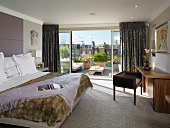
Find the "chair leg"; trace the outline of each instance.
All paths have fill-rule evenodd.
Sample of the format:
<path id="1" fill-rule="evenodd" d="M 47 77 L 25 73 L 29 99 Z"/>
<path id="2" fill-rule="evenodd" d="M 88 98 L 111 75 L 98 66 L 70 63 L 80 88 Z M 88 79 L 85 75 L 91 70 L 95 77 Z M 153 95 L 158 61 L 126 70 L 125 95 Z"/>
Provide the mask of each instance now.
<path id="1" fill-rule="evenodd" d="M 115 85 L 113 85 L 113 99 L 115 102 Z"/>
<path id="2" fill-rule="evenodd" d="M 134 89 L 134 105 L 136 105 L 136 89 Z"/>
<path id="3" fill-rule="evenodd" d="M 142 83 L 141 85 L 141 96 L 142 94 Z"/>
<path id="4" fill-rule="evenodd" d="M 125 88 L 123 88 L 124 93 L 125 92 Z"/>

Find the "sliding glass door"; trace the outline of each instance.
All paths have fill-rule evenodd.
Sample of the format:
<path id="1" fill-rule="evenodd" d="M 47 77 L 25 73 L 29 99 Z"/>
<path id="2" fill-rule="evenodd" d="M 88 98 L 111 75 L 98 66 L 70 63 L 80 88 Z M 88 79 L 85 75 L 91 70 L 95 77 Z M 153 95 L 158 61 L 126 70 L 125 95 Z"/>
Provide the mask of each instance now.
<path id="1" fill-rule="evenodd" d="M 87 75 L 91 78 L 112 78 L 113 75 L 121 71 L 121 51 L 120 36 L 120 32 L 118 31 L 104 30 L 91 30 L 89 31 L 72 31 L 72 35 L 70 32 L 64 33 L 59 33 L 60 54 L 61 70 L 62 73 L 70 73 L 68 72 L 77 73 L 82 73 Z M 97 61 L 100 57 L 100 60 L 105 62 L 102 65 L 96 61 L 97 58 Z M 103 58 L 108 58 L 106 59 L 101 59 L 101 56 L 105 56 L 103 55 L 107 55 Z"/>
<path id="2" fill-rule="evenodd" d="M 103 78 L 111 78 L 112 74 L 112 55 L 111 36 L 111 30 L 91 30 L 89 31 L 72 31 L 72 66 L 73 70 L 72 71 L 76 73 L 79 72 L 81 72 L 87 75 L 92 78 L 92 77 Z"/>
<path id="3" fill-rule="evenodd" d="M 119 72 L 121 72 L 122 68 L 121 70 L 122 65 L 121 67 L 122 61 L 121 62 L 122 58 L 121 46 L 120 41 L 120 32 L 114 32 L 113 30 L 112 34 L 113 38 L 111 39 L 113 39 L 112 43 L 113 45 L 112 46 L 113 52 L 113 56 L 112 61 L 113 59 L 112 63 L 113 61 L 112 65 L 113 63 L 113 75 Z"/>
<path id="4" fill-rule="evenodd" d="M 59 44 L 60 48 L 59 46 L 60 54 L 60 58 L 61 72 L 64 73 L 69 73 L 70 71 L 70 51 L 71 53 L 70 48 L 71 48 L 70 45 L 70 33 L 59 33 Z"/>

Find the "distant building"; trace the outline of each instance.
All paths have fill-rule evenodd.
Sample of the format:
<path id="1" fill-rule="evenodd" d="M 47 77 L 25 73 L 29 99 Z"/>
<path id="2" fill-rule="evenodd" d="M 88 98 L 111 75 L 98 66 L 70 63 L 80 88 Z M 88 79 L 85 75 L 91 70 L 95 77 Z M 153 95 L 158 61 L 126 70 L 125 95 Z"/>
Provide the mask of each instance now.
<path id="1" fill-rule="evenodd" d="M 65 46 L 69 49 L 70 49 L 70 45 L 68 44 L 59 44 L 59 46 Z"/>
<path id="2" fill-rule="evenodd" d="M 106 45 L 105 41 L 103 45 L 100 45 L 96 46 L 94 41 L 92 41 L 92 44 L 85 44 L 85 42 L 83 41 L 80 42 L 83 44 L 72 44 L 72 59 L 76 58 L 77 57 L 82 57 L 82 58 L 88 55 L 90 57 L 91 57 L 96 53 L 100 52 L 104 52 L 108 55 L 108 59 L 111 60 L 112 56 L 112 54 L 114 55 L 120 55 L 121 48 L 120 45 L 113 45 L 113 53 L 112 53 L 112 49 L 111 45 L 107 44 Z M 65 46 L 69 48 L 70 50 L 71 48 L 69 44 L 65 44 L 65 43 L 63 44 L 58 44 L 61 46 Z"/>
<path id="3" fill-rule="evenodd" d="M 108 60 L 111 60 L 112 56 L 112 49 L 111 45 L 107 44 L 104 42 L 104 50 L 108 57 Z"/>
<path id="4" fill-rule="evenodd" d="M 80 44 L 72 44 L 72 59 L 77 58 L 75 57 L 80 57 L 81 52 L 81 48 Z"/>
<path id="5" fill-rule="evenodd" d="M 83 41 L 82 44 L 72 44 L 72 57 L 73 59 L 77 57 L 82 57 L 82 58 L 88 55 L 88 56 L 92 56 L 92 45 L 86 45 Z"/>

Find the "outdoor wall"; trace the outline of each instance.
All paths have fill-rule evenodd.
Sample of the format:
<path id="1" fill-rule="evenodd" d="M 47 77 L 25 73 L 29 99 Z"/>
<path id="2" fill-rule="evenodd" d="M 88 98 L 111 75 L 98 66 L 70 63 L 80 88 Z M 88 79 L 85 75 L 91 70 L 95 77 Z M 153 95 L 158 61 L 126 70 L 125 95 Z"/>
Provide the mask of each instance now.
<path id="1" fill-rule="evenodd" d="M 153 48 L 151 49 L 155 48 L 155 28 L 164 23 L 170 19 L 170 7 L 169 7 L 149 24 L 149 48 Z M 169 73 L 170 73 L 170 54 L 166 53 L 156 53 L 156 57 L 154 57 L 150 56 L 150 66 L 154 67 L 152 66 L 154 66 L 160 69 Z"/>
<path id="2" fill-rule="evenodd" d="M 23 34 L 24 39 L 23 44 L 24 44 L 23 47 L 23 53 L 25 54 L 31 52 L 33 50 L 38 50 L 42 51 L 42 25 L 35 23 L 25 20 L 23 22 L 24 33 Z M 38 44 L 34 46 L 31 45 L 31 31 L 34 30 L 37 32 L 38 32 Z M 42 62 L 42 56 L 41 58 L 37 58 L 35 59 L 35 63 L 38 64 L 40 62 Z"/>

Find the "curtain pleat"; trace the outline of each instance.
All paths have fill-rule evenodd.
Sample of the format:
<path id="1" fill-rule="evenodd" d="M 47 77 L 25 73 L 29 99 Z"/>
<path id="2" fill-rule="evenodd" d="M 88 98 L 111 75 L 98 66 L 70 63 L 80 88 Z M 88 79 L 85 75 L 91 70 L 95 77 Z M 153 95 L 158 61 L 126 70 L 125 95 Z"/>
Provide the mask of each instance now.
<path id="1" fill-rule="evenodd" d="M 122 22 L 118 25 L 120 25 L 120 42 L 122 46 L 122 70 L 127 71 L 137 71 L 136 68 L 136 66 L 143 66 L 143 62 L 142 55 L 144 54 L 144 50 L 146 46 L 146 27 L 145 22 Z"/>
<path id="2" fill-rule="evenodd" d="M 43 25 L 43 59 L 44 65 L 45 67 L 49 67 L 49 71 L 52 72 L 59 72 L 61 71 L 60 67 L 60 63 L 59 48 L 59 32 L 58 28 L 59 29 L 58 25 Z"/>

